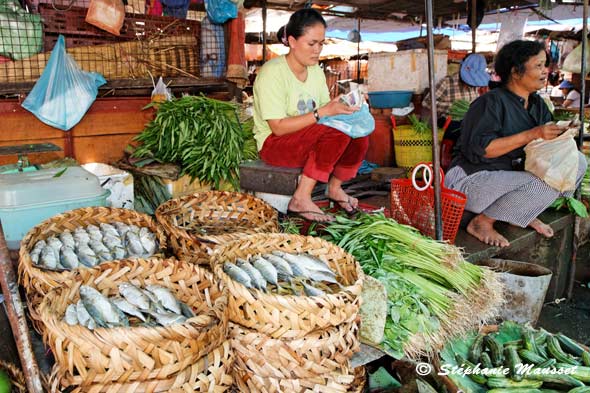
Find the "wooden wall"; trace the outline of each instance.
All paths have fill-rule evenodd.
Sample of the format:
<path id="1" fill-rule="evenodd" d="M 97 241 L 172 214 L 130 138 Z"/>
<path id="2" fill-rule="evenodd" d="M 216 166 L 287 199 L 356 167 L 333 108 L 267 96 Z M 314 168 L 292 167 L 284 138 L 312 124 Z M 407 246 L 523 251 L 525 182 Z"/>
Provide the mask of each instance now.
<path id="1" fill-rule="evenodd" d="M 62 151 L 29 155 L 29 161 L 33 164 L 43 163 L 65 157 L 73 157 L 81 163 L 96 162 L 110 163 L 118 160 L 123 157 L 123 150 L 133 137 L 142 131 L 144 127 L 153 117 L 154 111 L 151 109 L 142 111 L 142 108 L 150 102 L 149 98 L 129 97 L 131 98 L 100 98 L 96 100 L 80 122 L 72 129 L 66 132 L 46 125 L 40 121 L 32 114 L 20 106 L 20 102 L 16 100 L 0 100 L 0 146 L 17 145 L 50 142 L 62 148 Z M 17 156 L 0 156 L 0 165 L 17 163 Z"/>

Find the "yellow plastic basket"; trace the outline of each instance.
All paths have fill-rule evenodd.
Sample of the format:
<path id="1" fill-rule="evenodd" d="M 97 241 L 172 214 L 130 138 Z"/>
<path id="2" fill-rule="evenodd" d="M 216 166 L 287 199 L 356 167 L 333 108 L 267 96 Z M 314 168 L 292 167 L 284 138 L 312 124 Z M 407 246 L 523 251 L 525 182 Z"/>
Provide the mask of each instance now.
<path id="1" fill-rule="evenodd" d="M 409 173 L 419 162 L 433 162 L 432 151 L 432 134 L 428 133 L 417 133 L 411 125 L 401 125 L 393 128 L 394 149 L 397 166 L 406 169 Z M 443 133 L 439 131 L 439 145 L 443 137 Z"/>

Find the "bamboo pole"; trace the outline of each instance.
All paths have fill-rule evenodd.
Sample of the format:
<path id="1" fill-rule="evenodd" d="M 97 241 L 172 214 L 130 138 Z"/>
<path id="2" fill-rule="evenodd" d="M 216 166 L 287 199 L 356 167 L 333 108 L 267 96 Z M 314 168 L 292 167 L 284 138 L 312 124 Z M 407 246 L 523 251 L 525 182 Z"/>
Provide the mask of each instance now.
<path id="1" fill-rule="evenodd" d="M 471 18 L 472 26 L 471 24 L 472 42 L 472 53 L 476 53 L 476 4 L 477 0 L 471 0 Z"/>
<path id="2" fill-rule="evenodd" d="M 2 227 L 0 224 L 0 282 L 5 300 L 6 310 L 16 344 L 19 354 L 21 366 L 26 380 L 27 389 L 29 393 L 43 393 L 43 389 L 41 379 L 41 375 L 33 351 L 23 305 L 20 298 L 17 281 L 12 262 L 9 255 Z"/>

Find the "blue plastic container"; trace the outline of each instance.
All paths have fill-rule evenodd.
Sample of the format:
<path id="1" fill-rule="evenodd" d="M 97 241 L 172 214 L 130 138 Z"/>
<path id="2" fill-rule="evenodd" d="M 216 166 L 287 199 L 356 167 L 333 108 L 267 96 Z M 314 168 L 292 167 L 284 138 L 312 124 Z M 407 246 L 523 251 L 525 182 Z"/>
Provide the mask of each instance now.
<path id="1" fill-rule="evenodd" d="M 88 206 L 106 206 L 109 192 L 101 188 L 98 177 L 79 167 L 69 167 L 60 177 L 53 177 L 64 168 L 46 169 L 30 172 L 24 172 L 13 174 L 0 175 L 0 219 L 8 248 L 15 251 L 19 248 L 21 239 L 26 235 L 31 228 L 45 220 L 65 211 Z"/>
<path id="2" fill-rule="evenodd" d="M 398 91 L 383 91 L 369 92 L 369 101 L 372 108 L 380 109 L 393 108 L 402 108 L 408 106 L 411 100 L 413 92 L 412 90 L 406 91 L 400 90 Z"/>

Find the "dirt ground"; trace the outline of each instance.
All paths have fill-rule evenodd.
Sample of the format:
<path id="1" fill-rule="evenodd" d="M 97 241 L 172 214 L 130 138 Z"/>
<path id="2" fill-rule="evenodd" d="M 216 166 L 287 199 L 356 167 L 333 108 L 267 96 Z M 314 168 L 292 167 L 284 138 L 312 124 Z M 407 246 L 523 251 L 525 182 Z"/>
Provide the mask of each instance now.
<path id="1" fill-rule="evenodd" d="M 590 345 L 590 277 L 581 277 L 580 280 L 575 282 L 572 300 L 558 303 L 547 303 L 543 308 L 538 322 L 536 327 L 542 327 L 551 332 L 560 332 L 586 345 Z M 590 243 L 587 244 L 578 250 L 577 266 L 581 270 L 590 266 Z"/>

